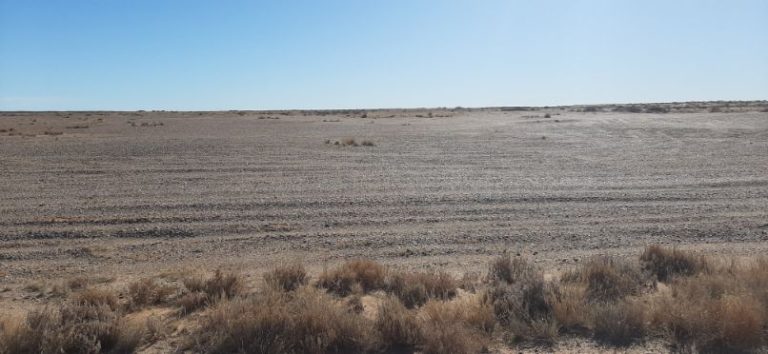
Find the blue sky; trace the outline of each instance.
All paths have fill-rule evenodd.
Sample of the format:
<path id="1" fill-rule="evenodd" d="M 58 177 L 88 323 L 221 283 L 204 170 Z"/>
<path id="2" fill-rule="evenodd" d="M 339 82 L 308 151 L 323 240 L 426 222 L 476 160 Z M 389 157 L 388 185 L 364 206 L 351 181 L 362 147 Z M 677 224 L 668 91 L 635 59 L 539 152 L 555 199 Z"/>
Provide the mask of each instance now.
<path id="1" fill-rule="evenodd" d="M 260 109 L 542 105 L 732 99 L 768 99 L 768 1 L 648 0 L 644 1 L 550 0 L 533 1 L 369 0 L 328 1 L 64 0 L 0 0 L 0 110 Z"/>

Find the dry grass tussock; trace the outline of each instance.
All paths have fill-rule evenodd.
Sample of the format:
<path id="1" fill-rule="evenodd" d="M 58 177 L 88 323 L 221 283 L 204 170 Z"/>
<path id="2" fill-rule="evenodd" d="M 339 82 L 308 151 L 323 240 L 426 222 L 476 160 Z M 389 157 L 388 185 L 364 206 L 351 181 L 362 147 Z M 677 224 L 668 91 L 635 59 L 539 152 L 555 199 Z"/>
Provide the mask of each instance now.
<path id="1" fill-rule="evenodd" d="M 289 293 L 270 291 L 254 295 L 248 298 L 220 303 L 205 320 L 201 328 L 194 336 L 196 350 L 209 353 L 301 353 L 362 352 L 370 351 L 377 345 L 372 322 L 346 311 L 337 300 L 323 292 L 309 287 L 305 287 L 295 292 Z"/>
<path id="2" fill-rule="evenodd" d="M 334 146 L 349 146 L 356 147 L 360 146 L 371 147 L 375 146 L 374 142 L 370 140 L 363 140 L 359 142 L 353 138 L 345 138 L 345 139 L 333 141 Z M 330 139 L 325 140 L 325 145 L 330 145 L 332 142 Z"/>
<path id="3" fill-rule="evenodd" d="M 651 246 L 638 259 L 593 258 L 555 278 L 545 278 L 541 269 L 526 258 L 503 256 L 492 261 L 484 278 L 474 275 L 466 280 L 473 292 L 458 291 L 459 282 L 447 273 L 394 270 L 369 260 L 354 260 L 324 271 L 313 284 L 301 264 L 280 267 L 265 274 L 263 287 L 245 294 L 239 275 L 218 272 L 209 278 L 197 277 L 178 279 L 174 282 L 142 281 L 130 285 L 124 299 L 105 289 L 88 287 L 69 294 L 60 304 L 31 312 L 21 320 L 6 320 L 0 327 L 0 353 L 34 353 L 129 352 L 174 331 L 161 328 L 169 322 L 160 318 L 139 327 L 126 320 L 127 311 L 133 311 L 137 303 L 144 307 L 177 305 L 187 312 L 204 308 L 199 315 L 184 318 L 195 322 L 180 339 L 188 344 L 186 349 L 198 352 L 284 353 L 380 352 L 477 353 L 493 347 L 551 345 L 563 335 L 584 337 L 606 346 L 619 348 L 649 340 L 666 342 L 672 351 L 719 353 L 754 352 L 768 349 L 768 259 L 718 261 L 679 250 Z M 176 289 L 174 295 L 160 289 L 165 286 Z"/>
<path id="4" fill-rule="evenodd" d="M 128 296 L 130 300 L 129 305 L 135 308 L 139 308 L 143 307 L 163 304 L 168 302 L 178 291 L 177 287 L 162 283 L 158 280 L 154 278 L 145 278 L 132 283 L 128 286 Z"/>
<path id="5" fill-rule="evenodd" d="M 36 354 L 41 353 L 132 353 L 141 344 L 143 329 L 128 324 L 120 318 L 120 313 L 109 304 L 111 300 L 99 295 L 69 300 L 56 308 L 45 308 L 31 312 L 21 321 L 5 322 L 0 329 L 0 353 Z"/>
<path id="6" fill-rule="evenodd" d="M 457 281 L 447 273 L 441 272 L 426 273 L 424 272 L 413 273 L 405 272 L 394 272 L 387 277 L 386 286 L 387 291 L 397 296 L 404 305 L 409 308 L 417 307 L 423 305 L 430 299 L 438 299 L 445 300 L 453 298 L 457 293 Z"/>
<path id="7" fill-rule="evenodd" d="M 278 267 L 264 274 L 264 280 L 267 285 L 275 290 L 286 291 L 293 291 L 301 286 L 306 285 L 309 280 L 309 278 L 303 265 L 299 263 L 293 263 L 295 264 L 286 265 Z"/>
<path id="8" fill-rule="evenodd" d="M 241 293 L 243 289 L 243 283 L 241 278 L 238 274 L 225 272 L 217 270 L 212 277 L 206 278 L 200 276 L 183 278 L 182 283 L 185 290 L 181 296 L 176 300 L 176 304 L 180 307 L 183 313 L 189 313 L 224 299 L 230 299 Z"/>
<path id="9" fill-rule="evenodd" d="M 639 294 L 646 282 L 645 278 L 637 264 L 624 260 L 605 257 L 597 257 L 587 261 L 584 265 L 574 270 L 565 273 L 561 278 L 562 282 L 567 283 L 579 283 L 585 286 L 587 298 L 591 301 L 611 301 L 621 299 L 627 296 Z"/>
<path id="10" fill-rule="evenodd" d="M 383 289 L 385 285 L 385 280 L 387 271 L 384 266 L 375 262 L 368 260 L 354 260 L 345 263 L 334 269 L 330 270 L 326 270 L 318 277 L 317 286 L 328 290 L 341 296 L 345 296 L 354 293 L 363 293 Z"/>
<path id="11" fill-rule="evenodd" d="M 556 290 L 556 284 L 545 282 L 543 273 L 535 266 L 524 258 L 503 256 L 491 263 L 487 277 L 491 283 L 486 294 L 493 308 L 493 312 L 498 323 L 507 330 L 508 337 L 511 342 L 530 341 L 542 344 L 552 344 L 557 335 L 558 330 L 554 315 L 553 296 Z"/>
<path id="12" fill-rule="evenodd" d="M 665 282 L 676 276 L 690 276 L 708 270 L 709 264 L 705 258 L 701 256 L 696 256 L 687 252 L 682 251 L 675 249 L 670 250 L 657 245 L 653 245 L 646 248 L 640 258 L 645 269 L 657 277 L 659 281 Z"/>

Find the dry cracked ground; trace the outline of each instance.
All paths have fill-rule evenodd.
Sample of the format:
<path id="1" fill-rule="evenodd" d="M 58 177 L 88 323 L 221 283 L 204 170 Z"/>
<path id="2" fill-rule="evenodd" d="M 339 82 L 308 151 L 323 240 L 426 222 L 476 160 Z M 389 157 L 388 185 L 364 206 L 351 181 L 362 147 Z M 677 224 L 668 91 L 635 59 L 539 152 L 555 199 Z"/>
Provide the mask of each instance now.
<path id="1" fill-rule="evenodd" d="M 29 283 L 82 276 L 124 279 L 185 268 L 237 268 L 256 280 L 265 268 L 299 259 L 314 270 L 352 258 L 370 258 L 393 266 L 440 267 L 456 272 L 483 268 L 490 257 L 505 251 L 523 253 L 554 270 L 596 254 L 635 256 L 644 245 L 658 243 L 723 254 L 748 255 L 763 253 L 768 247 L 768 113 L 753 108 L 712 113 L 705 109 L 659 113 L 583 112 L 568 107 L 525 111 L 493 109 L 391 110 L 360 112 L 4 112 L 0 118 L 0 300 L 5 309 L 24 309 L 42 300 L 23 290 Z M 374 146 L 358 145 L 366 139 Z"/>

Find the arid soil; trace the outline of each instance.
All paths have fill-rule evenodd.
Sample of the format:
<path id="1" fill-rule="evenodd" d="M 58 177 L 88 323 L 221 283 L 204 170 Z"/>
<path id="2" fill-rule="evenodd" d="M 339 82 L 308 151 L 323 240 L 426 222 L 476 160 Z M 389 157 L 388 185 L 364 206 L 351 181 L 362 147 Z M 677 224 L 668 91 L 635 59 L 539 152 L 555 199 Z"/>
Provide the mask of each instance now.
<path id="1" fill-rule="evenodd" d="M 768 250 L 768 113 L 753 108 L 712 113 L 705 109 L 664 113 L 585 112 L 571 107 L 528 111 L 489 109 L 394 110 L 323 112 L 103 112 L 2 113 L 0 120 L 0 305 L 7 309 L 24 308 L 41 301 L 23 289 L 29 284 L 81 276 L 123 279 L 185 268 L 237 268 L 256 277 L 263 269 L 282 262 L 301 260 L 312 270 L 353 258 L 372 258 L 384 264 L 435 267 L 456 271 L 480 270 L 491 257 L 505 251 L 524 253 L 554 270 L 596 254 L 625 255 L 653 243 L 738 255 L 757 255 Z M 343 146 L 344 139 L 369 140 L 374 146 Z"/>

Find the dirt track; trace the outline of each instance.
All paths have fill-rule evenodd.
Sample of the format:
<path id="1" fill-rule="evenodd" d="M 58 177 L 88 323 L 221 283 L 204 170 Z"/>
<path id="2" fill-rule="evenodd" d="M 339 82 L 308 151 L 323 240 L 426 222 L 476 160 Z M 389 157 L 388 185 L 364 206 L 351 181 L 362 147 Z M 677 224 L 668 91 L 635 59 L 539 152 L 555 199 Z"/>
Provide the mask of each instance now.
<path id="1" fill-rule="evenodd" d="M 737 254 L 763 253 L 768 247 L 768 113 L 584 113 L 553 109 L 551 118 L 544 118 L 545 112 L 436 111 L 431 119 L 426 111 L 377 111 L 366 114 L 313 115 L 248 112 L 190 113 L 2 113 L 0 136 L 0 282 L 12 287 L 32 280 L 115 273 L 135 275 L 183 267 L 237 266 L 259 269 L 281 261 L 300 259 L 314 268 L 352 257 L 370 257 L 389 264 L 438 265 L 453 269 L 474 269 L 505 249 L 534 255 L 537 262 L 568 263 L 596 253 L 628 254 L 649 243 L 678 244 Z M 333 142 L 347 138 L 372 141 L 376 146 L 336 146 Z"/>

